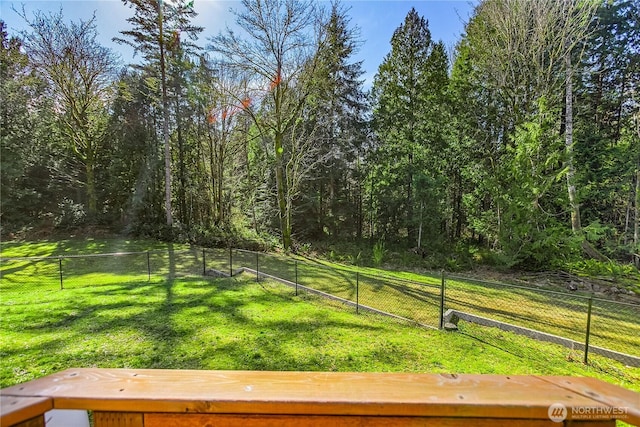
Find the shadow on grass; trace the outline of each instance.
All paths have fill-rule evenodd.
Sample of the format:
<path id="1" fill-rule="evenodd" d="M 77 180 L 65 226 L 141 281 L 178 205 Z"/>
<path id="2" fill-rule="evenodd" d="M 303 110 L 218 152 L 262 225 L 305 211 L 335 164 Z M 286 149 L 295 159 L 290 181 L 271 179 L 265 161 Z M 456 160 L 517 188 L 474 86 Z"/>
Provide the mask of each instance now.
<path id="1" fill-rule="evenodd" d="M 33 368 L 51 360 L 50 354 L 60 359 L 51 365 L 59 369 L 84 366 L 213 369 L 297 369 L 305 351 L 289 353 L 287 347 L 306 348 L 309 353 L 322 344 L 317 337 L 317 331 L 335 328 L 359 328 L 363 330 L 374 331 L 380 328 L 357 321 L 336 320 L 315 312 L 301 313 L 302 306 L 283 296 L 283 288 L 255 285 L 251 280 L 206 280 L 199 278 L 173 279 L 169 277 L 162 283 L 142 286 L 132 283 L 84 289 L 74 295 L 72 290 L 66 294 L 72 297 L 55 300 L 55 309 L 42 313 L 35 312 L 27 319 L 12 323 L 10 313 L 5 319 L 9 331 L 21 336 L 38 337 L 37 342 L 26 344 L 26 349 L 18 344 L 3 346 L 2 355 L 9 357 L 27 353 L 39 361 Z M 127 342 L 117 342 L 121 334 L 131 340 L 144 343 L 144 350 L 128 352 L 126 348 Z M 218 362 L 213 364 L 207 355 L 214 355 Z M 304 364 L 307 369 L 311 367 L 307 360 Z"/>
<path id="2" fill-rule="evenodd" d="M 64 289 L 131 281 L 136 277 L 163 275 L 175 278 L 181 275 L 202 274 L 202 265 L 201 252 L 193 248 L 180 246 L 176 249 L 172 243 L 164 244 L 126 241 L 121 239 L 99 240 L 87 239 L 52 242 L 44 245 L 22 243 L 13 245 L 14 251 L 4 250 L 11 255 L 22 256 L 40 255 L 53 258 L 41 259 L 3 259 L 0 265 L 0 290 L 10 292 L 17 290 L 28 292 L 45 288 L 60 289 L 62 279 Z M 45 249 L 34 252 L 29 248 L 45 246 Z M 18 252 L 24 246 L 24 251 Z"/>

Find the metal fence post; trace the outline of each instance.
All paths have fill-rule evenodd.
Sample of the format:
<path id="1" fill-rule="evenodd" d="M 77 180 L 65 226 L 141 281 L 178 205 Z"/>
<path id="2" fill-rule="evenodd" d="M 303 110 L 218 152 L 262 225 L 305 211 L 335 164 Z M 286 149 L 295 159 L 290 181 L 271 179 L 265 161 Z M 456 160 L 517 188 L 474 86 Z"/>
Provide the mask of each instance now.
<path id="1" fill-rule="evenodd" d="M 233 249 L 230 245 L 229 250 L 229 277 L 232 277 L 233 275 Z"/>
<path id="2" fill-rule="evenodd" d="M 150 252 L 148 251 L 146 252 L 147 258 L 147 262 L 148 278 L 149 283 L 151 279 L 151 273 L 150 256 Z"/>
<path id="3" fill-rule="evenodd" d="M 60 256 L 59 261 L 59 267 L 60 285 L 60 289 L 63 290 L 63 278 L 62 263 L 62 259 Z"/>
<path id="4" fill-rule="evenodd" d="M 256 281 L 259 282 L 259 254 L 260 253 L 256 252 Z"/>
<path id="5" fill-rule="evenodd" d="M 590 296 L 588 302 L 587 322 L 586 331 L 585 345 L 584 362 L 586 365 L 588 362 L 588 355 L 590 335 L 591 319 L 592 308 L 593 296 Z"/>
<path id="6" fill-rule="evenodd" d="M 206 276 L 206 257 L 205 248 L 203 248 L 202 251 L 202 256 L 203 272 L 203 276 Z"/>
<path id="7" fill-rule="evenodd" d="M 298 262 L 296 259 L 294 264 L 295 268 L 295 295 L 298 296 Z"/>
<path id="8" fill-rule="evenodd" d="M 440 305 L 439 328 L 441 331 L 444 327 L 444 310 L 445 294 L 444 296 L 445 290 L 445 270 L 442 270 L 441 275 L 441 279 L 440 300 Z"/>
<path id="9" fill-rule="evenodd" d="M 359 314 L 359 272 L 356 272 L 356 314 Z"/>

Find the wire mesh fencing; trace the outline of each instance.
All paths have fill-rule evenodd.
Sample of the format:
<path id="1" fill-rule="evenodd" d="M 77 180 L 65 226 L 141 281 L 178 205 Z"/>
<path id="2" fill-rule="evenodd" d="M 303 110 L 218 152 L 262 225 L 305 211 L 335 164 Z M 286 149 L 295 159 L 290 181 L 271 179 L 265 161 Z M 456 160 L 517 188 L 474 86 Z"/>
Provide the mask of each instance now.
<path id="1" fill-rule="evenodd" d="M 60 277 L 61 266 L 64 262 L 60 259 L 43 257 L 45 258 L 19 258 L 3 259 L 0 263 L 0 291 L 4 294 L 16 292 L 30 292 L 35 293 L 61 290 Z"/>
<path id="2" fill-rule="evenodd" d="M 202 275 L 202 252 L 196 248 L 184 250 L 174 250 L 170 248 L 165 251 L 124 252 L 97 254 L 66 255 L 39 257 L 4 258 L 0 260 L 0 292 L 42 292 L 105 285 L 146 282 L 181 276 Z"/>
<path id="3" fill-rule="evenodd" d="M 201 252 L 200 258 L 203 264 L 199 268 L 202 274 L 209 276 L 215 276 L 220 275 L 227 276 L 231 276 L 235 273 L 231 270 L 233 265 L 232 258 L 234 254 L 232 249 L 218 248 L 203 248 L 198 250 Z"/>
<path id="4" fill-rule="evenodd" d="M 423 282 L 364 272 L 356 268 L 338 268 L 310 260 L 295 259 L 286 256 L 229 248 L 197 248 L 175 250 L 170 246 L 165 250 L 22 258 L 0 258 L 0 291 L 5 296 L 13 292 L 48 292 L 111 284 L 139 284 L 181 277 L 203 276 L 230 277 L 247 268 L 259 280 L 269 277 L 289 286 L 288 294 L 311 292 L 343 302 L 358 313 L 372 312 L 403 319 L 431 328 L 442 328 L 445 311 L 450 309 L 469 315 L 475 322 L 517 331 L 539 340 L 541 333 L 551 336 L 551 341 L 567 345 L 566 339 L 577 345 L 587 361 L 589 352 L 593 351 L 635 366 L 640 363 L 640 305 L 548 290 L 479 280 L 452 275 L 428 278 Z"/>
<path id="5" fill-rule="evenodd" d="M 396 278 L 366 274 L 360 272 L 334 268 L 317 262 L 300 260 L 282 256 L 242 250 L 233 250 L 231 271 L 243 267 L 249 268 L 258 280 L 265 277 L 270 277 L 285 283 L 294 288 L 294 293 L 311 292 L 343 302 L 352 307 L 358 312 L 373 312 L 419 323 L 424 326 L 438 327 L 442 313 L 441 294 L 441 286 Z"/>
<path id="6" fill-rule="evenodd" d="M 336 297 L 351 303 L 357 304 L 357 281 L 354 273 L 330 268 L 326 266 L 298 261 L 297 268 L 298 283 L 302 284 L 307 288 L 319 291 Z"/>
<path id="7" fill-rule="evenodd" d="M 111 255 L 79 256 L 72 256 L 60 258 L 60 289 L 72 289 L 82 287 L 97 286 L 111 284 L 146 281 L 150 280 L 150 253 L 123 253 Z"/>
<path id="8" fill-rule="evenodd" d="M 279 279 L 294 287 L 296 292 L 312 291 L 346 303 L 358 312 L 373 312 L 411 321 L 427 327 L 443 328 L 444 312 L 449 309 L 468 314 L 480 324 L 495 326 L 534 338 L 557 343 L 582 351 L 586 362 L 590 350 L 632 365 L 638 364 L 640 355 L 640 305 L 594 298 L 593 296 L 570 294 L 544 289 L 477 280 L 465 277 L 442 274 L 440 285 L 435 277 L 428 283 L 331 267 L 311 261 L 302 261 L 283 256 L 236 250 L 233 257 L 234 268 L 249 267 L 258 278 L 269 277 Z"/>
<path id="9" fill-rule="evenodd" d="M 589 333 L 589 344 L 631 356 L 640 357 L 640 306 L 635 304 L 594 298 L 593 297 Z M 619 359 L 624 363 L 631 364 L 635 362 L 623 356 Z"/>
<path id="10" fill-rule="evenodd" d="M 441 308 L 441 286 L 383 276 L 376 276 L 364 274 L 358 274 L 358 297 L 360 305 L 415 322 L 421 325 L 433 328 L 438 328 L 440 324 Z"/>
<path id="11" fill-rule="evenodd" d="M 587 315 L 588 297 L 577 296 L 562 293 L 491 282 L 472 280 L 456 276 L 448 276 L 446 283 L 445 307 L 503 322 L 579 341 L 584 341 L 587 322 Z"/>
<path id="12" fill-rule="evenodd" d="M 545 289 L 538 289 L 500 283 L 482 281 L 456 276 L 448 276 L 445 298 L 446 308 L 481 317 L 473 319 L 482 325 L 484 318 L 496 321 L 495 326 L 508 330 L 512 330 L 536 339 L 558 343 L 579 350 L 583 355 L 583 359 L 586 364 L 590 352 L 600 354 L 634 366 L 640 366 L 640 305 L 629 303 L 601 299 L 588 295 L 569 294 Z M 550 334 L 544 336 L 538 333 Z"/>

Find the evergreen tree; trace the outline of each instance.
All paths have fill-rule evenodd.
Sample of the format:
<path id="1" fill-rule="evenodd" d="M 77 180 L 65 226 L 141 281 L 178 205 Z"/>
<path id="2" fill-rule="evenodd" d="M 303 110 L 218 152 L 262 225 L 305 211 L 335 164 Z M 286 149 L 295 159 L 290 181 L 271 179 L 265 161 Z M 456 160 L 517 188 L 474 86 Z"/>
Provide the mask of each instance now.
<path id="1" fill-rule="evenodd" d="M 472 145 L 469 172 L 476 188 L 468 199 L 474 203 L 471 223 L 473 230 L 488 237 L 492 246 L 503 251 L 509 263 L 541 266 L 567 249 L 573 239 L 557 220 L 564 218 L 579 240 L 584 240 L 581 233 L 578 194 L 575 178 L 576 163 L 573 155 L 575 144 L 572 132 L 574 65 L 572 54 L 578 52 L 574 48 L 586 38 L 595 2 L 560 2 L 541 0 L 533 2 L 517 0 L 488 0 L 481 3 L 467 26 L 465 37 L 459 48 L 459 59 L 470 72 L 455 79 L 468 91 L 466 96 L 475 102 L 459 98 L 460 107 L 477 127 L 475 138 L 477 144 Z M 563 196 L 560 178 L 566 179 Z M 584 243 L 585 250 L 590 250 L 589 244 Z"/>
<path id="2" fill-rule="evenodd" d="M 581 167 L 577 172 L 577 181 L 583 190 L 581 212 L 588 232 L 598 239 L 594 243 L 608 256 L 628 258 L 634 249 L 630 246 L 633 233 L 633 213 L 637 166 L 640 158 L 640 141 L 635 131 L 634 117 L 639 111 L 637 97 L 640 84 L 640 16 L 637 12 L 640 7 L 638 0 L 620 0 L 613 2 L 602 2 L 592 25 L 592 35 L 584 42 L 581 66 L 583 71 L 576 80 L 576 99 L 579 106 L 575 114 L 575 135 L 582 144 L 576 145 L 576 161 Z"/>
<path id="3" fill-rule="evenodd" d="M 0 98 L 2 102 L 0 109 L 0 213 L 2 220 L 2 234 L 17 230 L 24 226 L 33 225 L 56 210 L 56 198 L 52 190 L 52 152 L 50 138 L 54 115 L 50 103 L 45 95 L 46 85 L 36 74 L 23 50 L 22 40 L 17 37 L 9 37 L 4 21 L 0 20 Z"/>
<path id="4" fill-rule="evenodd" d="M 147 61 L 146 70 L 159 81 L 163 114 L 162 129 L 164 144 L 165 177 L 165 209 L 166 223 L 169 227 L 173 225 L 172 200 L 172 189 L 171 184 L 172 176 L 170 138 L 170 101 L 168 95 L 168 81 L 167 72 L 170 52 L 196 47 L 188 41 L 196 39 L 202 28 L 190 24 L 190 20 L 196 16 L 193 6 L 193 1 L 179 0 L 171 3 L 160 0 L 123 0 L 124 4 L 133 7 L 135 11 L 133 17 L 126 19 L 134 28 L 121 33 L 128 38 L 113 38 L 117 42 L 127 44 L 133 47 L 136 53 L 141 52 Z"/>
<path id="5" fill-rule="evenodd" d="M 409 246 L 417 245 L 416 225 L 421 226 L 426 203 L 434 212 L 438 212 L 436 199 L 440 185 L 434 180 L 440 171 L 441 163 L 438 159 L 445 144 L 441 128 L 446 109 L 447 73 L 447 62 L 443 45 L 432 41 L 427 22 L 413 8 L 406 17 L 404 22 L 394 33 L 391 40 L 392 50 L 385 58 L 375 77 L 372 91 L 374 104 L 373 124 L 377 139 L 377 145 L 373 157 L 368 161 L 373 165 L 372 188 L 378 208 L 377 216 L 382 233 L 395 235 L 405 229 Z M 416 211 L 416 199 L 421 207 Z"/>
<path id="6" fill-rule="evenodd" d="M 309 127 L 315 129 L 315 137 L 320 161 L 313 177 L 306 182 L 297 222 L 306 232 L 308 237 L 320 238 L 326 234 L 332 237 L 350 237 L 354 235 L 361 236 L 363 223 L 361 201 L 361 165 L 366 134 L 367 99 L 361 78 L 364 73 L 361 62 L 348 62 L 358 50 L 357 29 L 351 29 L 347 11 L 337 3 L 333 3 L 330 16 L 325 29 L 326 41 L 319 53 L 318 66 L 314 83 L 316 89 L 305 116 Z"/>
<path id="7" fill-rule="evenodd" d="M 111 149 L 105 162 L 108 166 L 102 180 L 107 183 L 106 190 L 110 202 L 106 205 L 112 226 L 139 235 L 155 237 L 155 225 L 162 222 L 164 214 L 163 207 L 163 193 L 160 184 L 162 180 L 162 148 L 157 137 L 158 124 L 162 119 L 162 112 L 160 106 L 154 102 L 155 92 L 148 86 L 145 72 L 136 70 L 121 73 L 118 82 L 118 89 L 111 108 L 112 112 L 109 123 L 109 133 L 111 137 Z"/>

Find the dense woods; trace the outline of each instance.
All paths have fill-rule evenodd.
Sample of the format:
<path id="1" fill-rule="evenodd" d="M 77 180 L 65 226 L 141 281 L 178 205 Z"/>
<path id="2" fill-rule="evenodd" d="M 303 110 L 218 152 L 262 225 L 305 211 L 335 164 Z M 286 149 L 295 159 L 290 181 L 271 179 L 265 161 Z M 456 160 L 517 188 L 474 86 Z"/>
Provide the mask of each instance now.
<path id="1" fill-rule="evenodd" d="M 98 44 L 94 18 L 86 22 L 67 22 L 60 13 L 23 15 L 30 31 L 10 35 L 2 22 L 0 60 L 2 105 L 1 146 L 2 234 L 92 225 L 134 235 L 218 245 L 256 242 L 295 251 L 332 242 L 411 251 L 429 267 L 461 268 L 479 262 L 526 269 L 563 268 L 572 263 L 640 263 L 640 0 L 483 0 L 477 5 L 454 52 L 448 52 L 443 43 L 430 37 L 429 23 L 413 9 L 398 26 L 369 91 L 364 86 L 362 64 L 352 58 L 362 42 L 345 6 L 305 0 L 242 0 L 235 11 L 239 32 L 193 26 L 193 1 L 122 0 L 131 8 L 130 29 L 112 37 L 135 48 L 142 58 L 137 65 L 121 66 L 113 53 Z"/>

